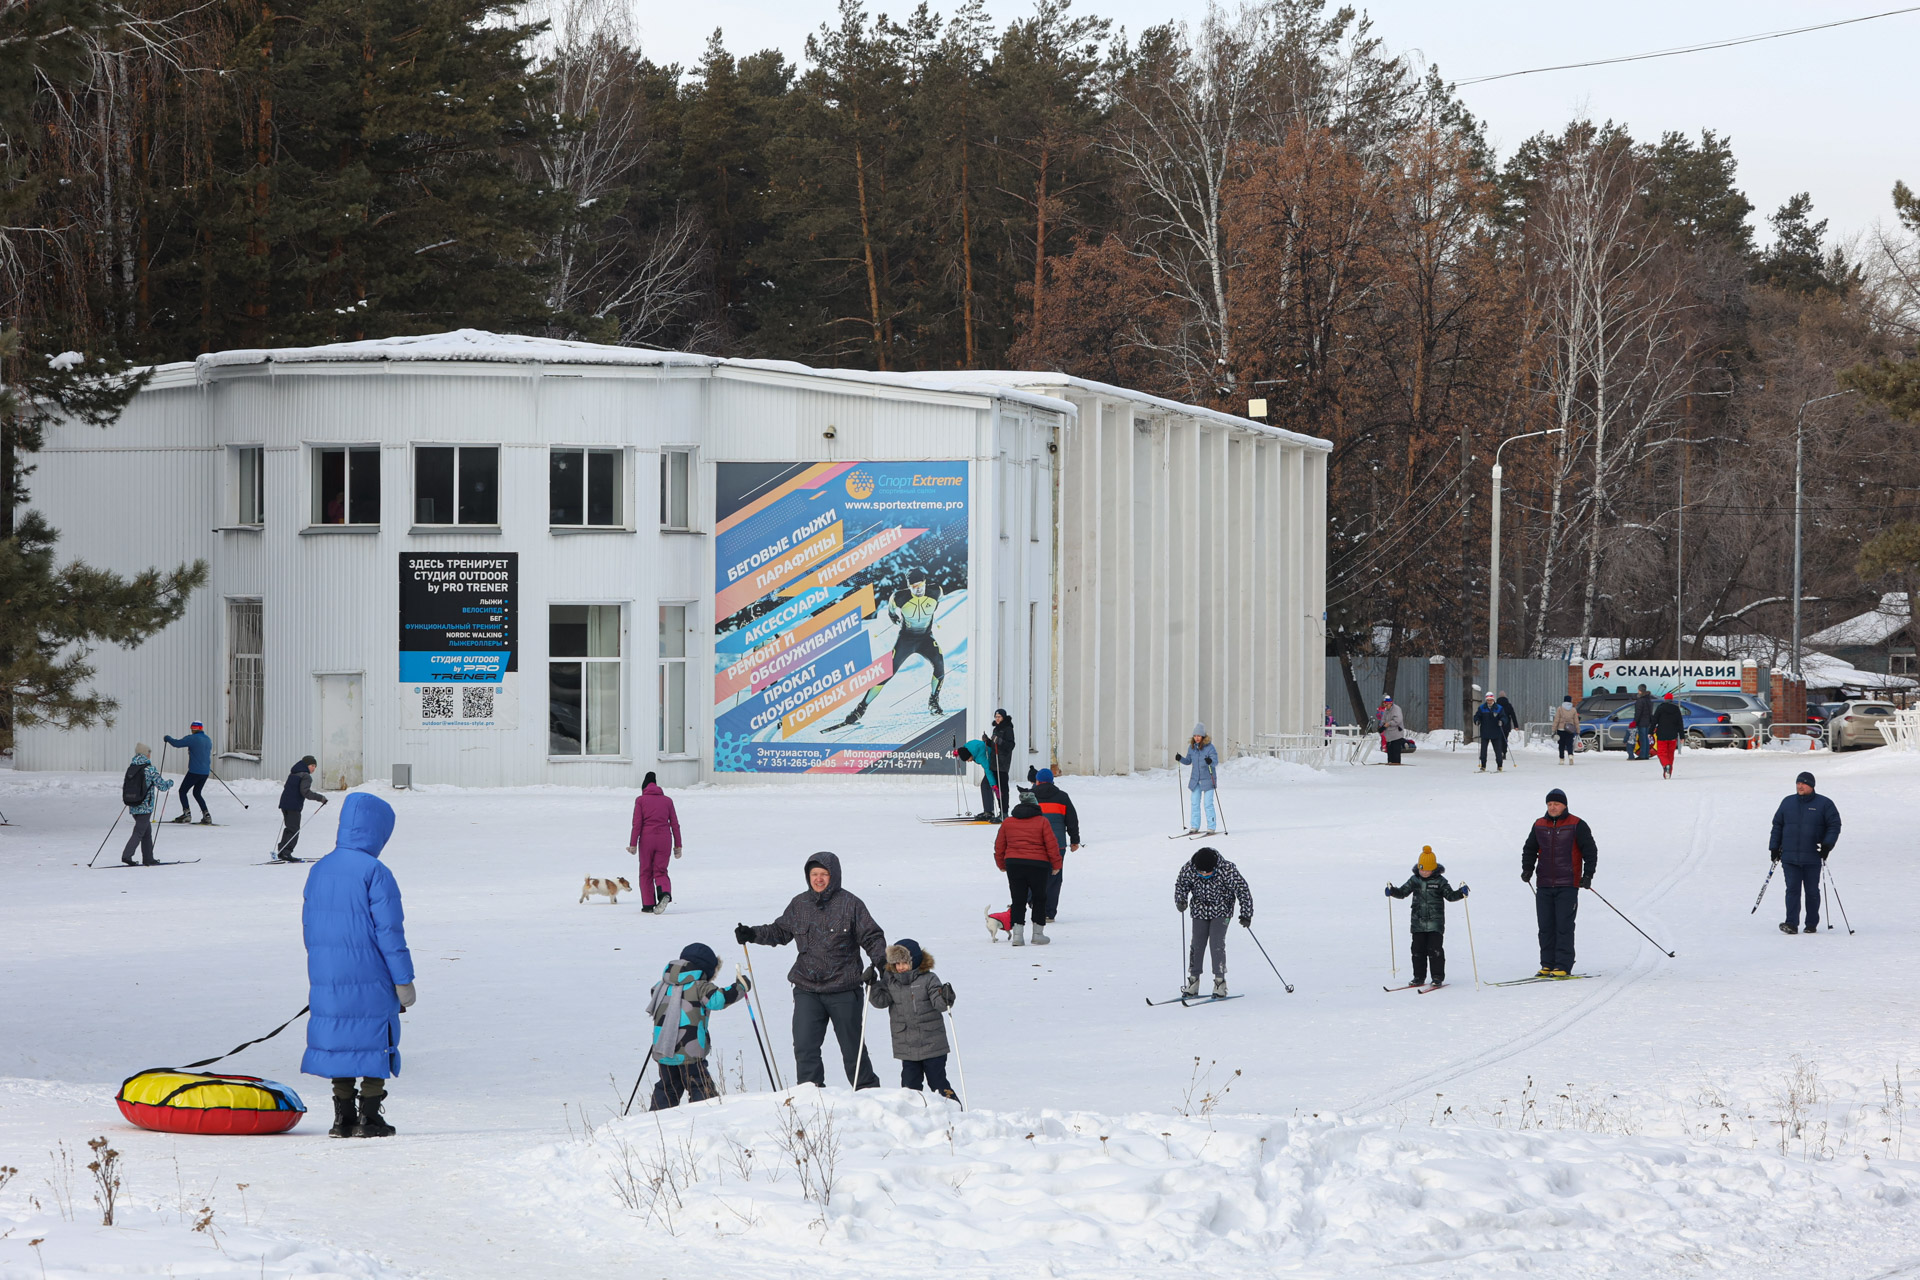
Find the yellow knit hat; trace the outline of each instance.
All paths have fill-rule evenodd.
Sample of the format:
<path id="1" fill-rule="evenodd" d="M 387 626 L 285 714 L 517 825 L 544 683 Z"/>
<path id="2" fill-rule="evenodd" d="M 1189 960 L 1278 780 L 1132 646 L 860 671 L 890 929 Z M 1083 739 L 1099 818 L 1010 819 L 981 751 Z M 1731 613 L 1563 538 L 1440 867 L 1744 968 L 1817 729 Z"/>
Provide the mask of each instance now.
<path id="1" fill-rule="evenodd" d="M 1424 871 L 1432 872 L 1437 866 L 1437 859 L 1430 845 L 1424 846 L 1418 861 L 1419 868 Z"/>

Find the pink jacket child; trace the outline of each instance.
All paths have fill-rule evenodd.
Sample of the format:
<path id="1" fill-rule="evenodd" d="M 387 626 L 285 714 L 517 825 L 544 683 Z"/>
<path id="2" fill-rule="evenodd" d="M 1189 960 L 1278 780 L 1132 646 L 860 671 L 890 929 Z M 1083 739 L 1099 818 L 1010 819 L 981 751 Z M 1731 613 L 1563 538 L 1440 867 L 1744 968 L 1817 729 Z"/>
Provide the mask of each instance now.
<path id="1" fill-rule="evenodd" d="M 638 854 L 640 885 L 644 912 L 661 914 L 672 897 L 668 872 L 669 854 L 674 858 L 682 856 L 682 837 L 674 805 L 657 784 L 655 774 L 649 771 L 644 778 L 642 793 L 635 801 L 628 852 Z"/>

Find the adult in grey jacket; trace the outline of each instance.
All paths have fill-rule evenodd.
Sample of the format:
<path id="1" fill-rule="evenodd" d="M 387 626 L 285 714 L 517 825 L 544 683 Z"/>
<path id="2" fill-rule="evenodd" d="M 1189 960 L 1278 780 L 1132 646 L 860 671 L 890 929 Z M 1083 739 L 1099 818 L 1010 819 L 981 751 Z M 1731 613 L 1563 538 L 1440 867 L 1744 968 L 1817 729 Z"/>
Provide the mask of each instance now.
<path id="1" fill-rule="evenodd" d="M 861 1038 L 861 951 L 865 952 L 876 967 L 883 963 L 886 949 L 885 936 L 860 899 L 842 888 L 841 864 L 836 854 L 824 851 L 810 855 L 804 866 L 808 889 L 794 897 L 777 921 L 761 926 L 737 925 L 735 941 L 776 947 L 794 941 L 798 954 L 788 976 L 794 991 L 793 1037 L 797 1082 L 825 1086 L 822 1048 L 828 1024 L 833 1026 L 849 1081 L 857 1088 L 879 1087 Z"/>
<path id="2" fill-rule="evenodd" d="M 1384 698 L 1379 720 L 1390 765 L 1400 765 L 1406 737 L 1404 715 L 1399 705 L 1389 695 Z"/>
<path id="3" fill-rule="evenodd" d="M 1778 807 L 1772 821 L 1770 848 L 1771 859 L 1781 864 L 1786 887 L 1786 920 L 1780 926 L 1784 933 L 1816 932 L 1821 906 L 1819 883 L 1822 869 L 1841 832 L 1841 820 L 1837 808 L 1829 798 L 1816 792 L 1814 775 L 1804 771 L 1797 776 L 1795 794 L 1787 796 Z M 1805 906 L 1805 930 L 1799 928 L 1803 898 Z"/>

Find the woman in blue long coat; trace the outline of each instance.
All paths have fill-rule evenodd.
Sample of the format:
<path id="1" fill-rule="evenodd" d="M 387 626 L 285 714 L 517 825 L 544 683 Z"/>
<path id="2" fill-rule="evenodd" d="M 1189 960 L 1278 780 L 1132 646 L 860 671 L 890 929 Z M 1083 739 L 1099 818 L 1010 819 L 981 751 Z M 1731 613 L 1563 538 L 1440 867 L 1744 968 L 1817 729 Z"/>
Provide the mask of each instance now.
<path id="1" fill-rule="evenodd" d="M 401 894 L 392 872 L 378 859 L 394 828 L 394 810 L 379 797 L 355 792 L 342 805 L 335 850 L 315 863 L 306 880 L 302 918 L 310 984 L 308 1046 L 302 1062 L 303 1073 L 332 1078 L 335 1110 L 332 1137 L 385 1137 L 396 1132 L 381 1116 L 386 1078 L 400 1074 L 400 1012 L 414 1003 L 414 971 L 404 932 Z M 355 1107 L 355 1076 L 360 1078 L 357 1115 Z"/>

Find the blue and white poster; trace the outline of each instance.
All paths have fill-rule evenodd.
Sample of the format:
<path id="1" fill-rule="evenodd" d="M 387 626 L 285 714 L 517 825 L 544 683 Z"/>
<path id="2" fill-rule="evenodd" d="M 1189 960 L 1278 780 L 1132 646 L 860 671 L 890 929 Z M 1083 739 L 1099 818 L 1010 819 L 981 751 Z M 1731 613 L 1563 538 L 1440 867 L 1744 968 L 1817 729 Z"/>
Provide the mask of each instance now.
<path id="1" fill-rule="evenodd" d="M 502 553 L 404 553 L 400 555 L 398 672 L 404 721 L 415 728 L 517 728 L 517 553 Z"/>

